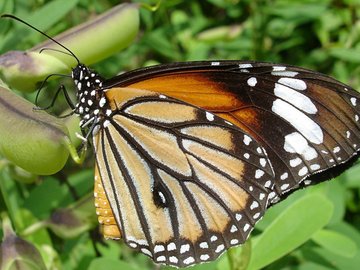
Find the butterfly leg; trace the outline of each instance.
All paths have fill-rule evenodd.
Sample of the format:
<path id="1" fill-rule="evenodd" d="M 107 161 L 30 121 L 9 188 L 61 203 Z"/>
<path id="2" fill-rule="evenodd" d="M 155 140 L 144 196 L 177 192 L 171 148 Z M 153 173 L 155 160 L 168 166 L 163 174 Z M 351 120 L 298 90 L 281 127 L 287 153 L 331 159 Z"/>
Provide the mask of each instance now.
<path id="1" fill-rule="evenodd" d="M 65 98 L 68 104 L 73 111 L 75 108 L 75 106 L 71 100 L 68 94 L 64 85 L 60 85 L 60 86 L 56 92 L 53 99 L 52 100 L 51 104 L 49 106 L 41 108 L 42 107 L 37 107 L 33 109 L 38 110 L 46 110 L 50 109 L 54 105 L 57 98 L 60 92 L 63 91 Z M 37 97 L 36 99 L 36 107 L 37 105 Z"/>

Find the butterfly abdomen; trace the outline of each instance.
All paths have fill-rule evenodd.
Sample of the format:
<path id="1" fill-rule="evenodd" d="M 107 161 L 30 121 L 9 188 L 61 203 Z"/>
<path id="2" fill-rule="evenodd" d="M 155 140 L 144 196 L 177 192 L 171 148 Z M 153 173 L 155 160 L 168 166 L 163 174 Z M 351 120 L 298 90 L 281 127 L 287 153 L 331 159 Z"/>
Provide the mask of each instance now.
<path id="1" fill-rule="evenodd" d="M 112 211 L 111 206 L 108 200 L 102 184 L 101 179 L 98 172 L 97 166 L 95 166 L 95 176 L 94 189 L 94 193 L 96 212 L 100 226 L 100 230 L 102 234 L 103 234 L 105 238 L 114 239 L 118 239 L 122 237 L 119 228 L 115 219 Z"/>

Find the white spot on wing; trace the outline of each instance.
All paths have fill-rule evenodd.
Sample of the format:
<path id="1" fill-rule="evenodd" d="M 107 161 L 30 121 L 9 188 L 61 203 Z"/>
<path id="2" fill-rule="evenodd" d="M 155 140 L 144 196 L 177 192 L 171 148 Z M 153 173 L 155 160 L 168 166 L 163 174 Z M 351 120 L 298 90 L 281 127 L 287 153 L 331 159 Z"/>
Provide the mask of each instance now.
<path id="1" fill-rule="evenodd" d="M 180 253 L 182 254 L 190 250 L 190 245 L 188 244 L 183 244 L 180 248 Z"/>
<path id="2" fill-rule="evenodd" d="M 350 98 L 350 100 L 353 106 L 356 106 L 357 102 L 357 99 L 355 97 L 351 97 L 353 98 Z"/>
<path id="3" fill-rule="evenodd" d="M 205 261 L 209 259 L 211 257 L 207 254 L 204 254 L 200 256 L 200 260 Z"/>
<path id="4" fill-rule="evenodd" d="M 211 236 L 210 240 L 211 242 L 215 242 L 218 238 L 216 235 L 212 235 L 214 236 Z"/>
<path id="5" fill-rule="evenodd" d="M 264 174 L 264 171 L 259 169 L 257 169 L 255 173 L 255 178 L 257 179 L 261 178 Z"/>
<path id="6" fill-rule="evenodd" d="M 222 252 L 220 251 L 224 250 L 225 246 L 222 244 L 218 246 L 215 251 L 217 253 Z"/>
<path id="7" fill-rule="evenodd" d="M 187 265 L 193 263 L 195 261 L 194 257 L 191 256 L 187 258 L 183 261 L 185 265 L 186 263 Z"/>
<path id="8" fill-rule="evenodd" d="M 239 68 L 242 68 L 240 69 L 245 68 L 249 68 L 253 67 L 253 65 L 249 63 L 244 63 L 246 64 L 239 64 Z"/>
<path id="9" fill-rule="evenodd" d="M 304 167 L 300 169 L 298 173 L 300 175 L 298 176 L 303 176 L 307 174 L 308 173 L 308 169 L 305 165 Z"/>
<path id="10" fill-rule="evenodd" d="M 282 180 L 284 180 L 288 178 L 288 173 L 286 172 L 284 173 L 280 176 L 281 181 Z"/>
<path id="11" fill-rule="evenodd" d="M 302 162 L 302 160 L 298 157 L 295 158 L 290 160 L 290 165 L 291 167 L 295 167 L 301 164 Z"/>
<path id="12" fill-rule="evenodd" d="M 154 253 L 157 253 L 165 250 L 165 249 L 164 245 L 155 245 L 154 249 Z"/>
<path id="13" fill-rule="evenodd" d="M 306 138 L 313 143 L 319 144 L 323 142 L 323 133 L 321 127 L 315 122 L 302 112 L 293 106 L 282 100 L 277 99 L 273 102 L 272 111 L 287 121 L 302 134 Z"/>
<path id="14" fill-rule="evenodd" d="M 306 83 L 303 80 L 291 78 L 280 78 L 278 81 L 279 83 L 287 86 L 296 90 L 305 90 L 307 87 Z"/>
<path id="15" fill-rule="evenodd" d="M 257 83 L 257 79 L 254 77 L 252 77 L 247 80 L 247 84 L 252 87 L 254 87 Z"/>
<path id="16" fill-rule="evenodd" d="M 161 262 L 166 261 L 166 257 L 162 255 L 162 256 L 157 257 L 156 260 L 156 261 Z"/>
<path id="17" fill-rule="evenodd" d="M 290 71 L 273 71 L 270 73 L 274 76 L 285 77 L 294 77 L 299 74 L 298 72 Z"/>
<path id="18" fill-rule="evenodd" d="M 244 137 L 243 141 L 245 145 L 249 145 L 252 140 L 250 136 L 249 138 L 249 136 L 245 134 Z"/>
<path id="19" fill-rule="evenodd" d="M 251 211 L 252 210 L 258 207 L 259 207 L 259 203 L 257 201 L 253 201 L 251 205 L 250 206 Z"/>
<path id="20" fill-rule="evenodd" d="M 167 245 L 167 250 L 169 251 L 176 250 L 176 246 L 175 243 L 172 242 Z"/>
<path id="21" fill-rule="evenodd" d="M 307 96 L 284 85 L 276 83 L 275 85 L 274 92 L 276 96 L 288 102 L 303 111 L 310 114 L 316 114 L 318 110 L 317 109 L 312 101 Z"/>
<path id="22" fill-rule="evenodd" d="M 206 112 L 206 117 L 208 121 L 213 121 L 214 119 L 214 115 L 212 113 Z"/>
<path id="23" fill-rule="evenodd" d="M 314 171 L 320 169 L 320 165 L 318 164 L 312 164 L 310 167 L 310 169 Z"/>
<path id="24" fill-rule="evenodd" d="M 273 66 L 273 71 L 285 71 L 286 69 L 286 67 L 284 66 Z"/>
<path id="25" fill-rule="evenodd" d="M 280 189 L 283 191 L 287 189 L 289 186 L 289 184 L 284 184 L 282 185 L 281 185 Z"/>
<path id="26" fill-rule="evenodd" d="M 293 132 L 293 133 L 286 135 L 285 138 L 284 148 L 286 152 L 292 153 L 296 153 L 302 155 L 306 160 L 310 160 L 315 159 L 318 155 L 316 151 L 313 147 L 309 146 L 308 141 L 298 132 Z"/>
<path id="27" fill-rule="evenodd" d="M 235 245 L 239 243 L 239 240 L 237 239 L 232 239 L 230 242 L 230 244 Z"/>
<path id="28" fill-rule="evenodd" d="M 237 231 L 238 231 L 237 227 L 234 225 L 233 224 L 230 230 L 231 233 L 233 233 Z"/>
<path id="29" fill-rule="evenodd" d="M 172 263 L 176 263 L 174 264 L 178 263 L 178 258 L 174 256 L 170 256 L 169 259 L 169 261 Z"/>
<path id="30" fill-rule="evenodd" d="M 152 257 L 152 253 L 150 252 L 151 251 L 146 248 L 141 248 L 141 252 L 151 257 Z"/>
<path id="31" fill-rule="evenodd" d="M 267 162 L 265 158 L 260 158 L 260 160 L 259 161 L 261 166 L 264 167 L 265 167 Z"/>

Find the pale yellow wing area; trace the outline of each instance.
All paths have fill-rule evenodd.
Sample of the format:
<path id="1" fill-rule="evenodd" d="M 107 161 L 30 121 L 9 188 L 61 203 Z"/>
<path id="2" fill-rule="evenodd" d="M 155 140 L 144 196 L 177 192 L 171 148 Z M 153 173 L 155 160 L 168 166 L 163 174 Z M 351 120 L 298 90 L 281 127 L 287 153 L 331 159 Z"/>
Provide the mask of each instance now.
<path id="1" fill-rule="evenodd" d="M 98 215 L 106 237 L 113 238 L 122 237 L 127 244 L 149 256 L 156 262 L 182 267 L 215 259 L 228 248 L 244 242 L 255 224 L 264 213 L 273 187 L 273 174 L 270 162 L 260 145 L 237 127 L 217 116 L 206 111 L 169 97 L 144 90 L 125 88 L 107 90 L 106 97 L 112 108 L 111 117 L 104 118 L 100 124 L 108 123 L 93 138 L 97 166 L 95 191 Z"/>

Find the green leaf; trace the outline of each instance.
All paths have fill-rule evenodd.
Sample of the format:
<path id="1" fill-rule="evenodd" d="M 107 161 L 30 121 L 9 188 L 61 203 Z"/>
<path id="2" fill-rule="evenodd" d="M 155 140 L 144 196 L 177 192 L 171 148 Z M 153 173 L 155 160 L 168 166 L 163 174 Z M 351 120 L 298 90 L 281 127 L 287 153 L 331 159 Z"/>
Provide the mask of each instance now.
<path id="1" fill-rule="evenodd" d="M 355 242 L 353 240 L 346 236 L 337 232 L 330 230 L 323 229 L 318 231 L 312 236 L 312 240 L 321 246 L 332 252 L 341 256 L 347 257 L 349 258 L 354 257 L 357 251 L 357 247 Z"/>
<path id="2" fill-rule="evenodd" d="M 32 189 L 25 201 L 24 205 L 27 209 L 31 210 L 34 215 L 40 218 L 44 218 L 50 215 L 52 209 L 64 206 L 72 201 L 70 192 L 65 185 L 61 185 L 57 180 L 52 177 L 48 177 L 43 182 Z M 39 199 L 40 200 L 45 203 L 39 203 Z"/>
<path id="3" fill-rule="evenodd" d="M 302 198 L 283 211 L 263 233 L 258 237 L 253 238 L 253 252 L 248 269 L 258 269 L 265 266 L 288 253 L 308 240 L 312 235 L 315 232 L 327 224 L 332 215 L 333 207 L 331 203 L 323 196 L 316 194 L 312 194 Z"/>
<path id="4" fill-rule="evenodd" d="M 306 262 L 304 263 L 297 268 L 297 270 L 335 270 L 331 267 L 326 267 L 322 265 L 311 262 Z"/>
<path id="5" fill-rule="evenodd" d="M 55 37 L 54 39 L 72 51 L 82 63 L 89 65 L 100 61 L 127 47 L 133 41 L 137 34 L 139 27 L 139 23 L 138 5 L 132 4 L 120 4 L 102 14 Z M 65 54 L 60 53 L 47 50 L 44 54 L 53 56 L 70 66 L 77 64 L 74 58 Z M 59 46 L 49 39 L 43 43 L 36 46 L 30 50 L 37 52 L 43 48 L 50 48 L 59 49 Z"/>
<path id="6" fill-rule="evenodd" d="M 326 249 L 322 248 L 318 247 L 320 248 L 314 248 L 314 252 L 319 256 L 321 256 L 324 260 L 328 262 L 328 264 L 333 266 L 332 270 L 333 269 L 355 270 L 359 270 L 360 261 L 360 250 L 357 251 L 354 257 L 350 258 L 338 255 Z"/>
<path id="7" fill-rule="evenodd" d="M 360 53 L 358 49 L 354 48 L 334 48 L 330 50 L 330 55 L 344 61 L 349 61 L 347 62 L 359 64 L 360 62 Z"/>
<path id="8" fill-rule="evenodd" d="M 61 0 L 56 0 L 47 3 L 35 12 L 29 13 L 28 17 L 23 19 L 28 21 L 31 24 L 35 25 L 39 25 L 44 30 L 46 30 L 64 17 L 68 13 L 78 4 L 79 0 L 69 0 L 65 1 Z"/>
<path id="9" fill-rule="evenodd" d="M 345 180 L 345 185 L 349 188 L 360 188 L 360 166 L 354 166 L 347 171 L 340 177 Z"/>
<path id="10" fill-rule="evenodd" d="M 43 5 L 38 9 L 26 14 L 18 14 L 24 20 L 44 31 L 48 29 L 60 20 L 70 11 L 75 7 L 79 0 L 69 0 L 65 1 L 61 0 L 55 0 Z M 24 28 L 16 28 L 12 31 L 2 39 L 0 45 L 1 49 L 9 50 L 15 46 L 17 42 L 17 37 L 20 36 L 23 38 L 29 35 L 34 32 L 25 31 Z M 13 2 L 11 1 L 3 1 L 6 2 Z"/>
<path id="11" fill-rule="evenodd" d="M 88 269 L 89 270 L 104 270 L 102 269 L 111 270 L 117 270 L 121 269 L 132 270 L 138 270 L 134 266 L 130 264 L 120 260 L 111 259 L 107 258 L 97 258 L 93 260 L 92 261 Z"/>

